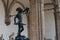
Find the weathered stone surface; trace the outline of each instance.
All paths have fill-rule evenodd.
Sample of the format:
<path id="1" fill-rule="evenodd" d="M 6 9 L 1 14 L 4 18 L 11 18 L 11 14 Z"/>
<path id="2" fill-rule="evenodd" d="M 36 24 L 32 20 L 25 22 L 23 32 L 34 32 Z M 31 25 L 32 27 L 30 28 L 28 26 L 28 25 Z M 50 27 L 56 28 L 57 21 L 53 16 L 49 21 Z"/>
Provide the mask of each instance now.
<path id="1" fill-rule="evenodd" d="M 43 30 L 42 31 L 43 27 L 42 27 L 42 24 L 43 23 L 42 20 L 43 20 L 43 17 L 42 16 L 45 16 L 43 14 L 44 13 L 43 4 L 44 1 L 43 0 L 41 1 L 41 0 L 30 0 L 30 15 L 29 15 L 29 38 L 30 40 L 44 40 L 44 37 L 43 37 Z M 42 2 L 43 1 L 43 2 Z"/>

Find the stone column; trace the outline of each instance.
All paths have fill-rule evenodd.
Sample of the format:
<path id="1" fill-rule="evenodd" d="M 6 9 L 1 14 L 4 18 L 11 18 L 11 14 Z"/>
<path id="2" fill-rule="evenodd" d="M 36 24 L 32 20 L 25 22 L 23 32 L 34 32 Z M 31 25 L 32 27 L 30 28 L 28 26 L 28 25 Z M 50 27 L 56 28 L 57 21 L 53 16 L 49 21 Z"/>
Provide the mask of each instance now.
<path id="1" fill-rule="evenodd" d="M 30 9 L 29 22 L 29 39 L 32 40 L 44 40 L 43 30 L 43 26 L 44 22 L 43 23 L 44 15 L 44 11 L 43 7 L 44 9 L 43 4 L 44 6 L 43 0 L 30 0 Z"/>
<path id="2" fill-rule="evenodd" d="M 54 11 L 55 19 L 56 31 L 56 40 L 60 40 L 60 12 L 59 9 L 60 11 L 59 4 L 58 0 L 54 0 Z"/>

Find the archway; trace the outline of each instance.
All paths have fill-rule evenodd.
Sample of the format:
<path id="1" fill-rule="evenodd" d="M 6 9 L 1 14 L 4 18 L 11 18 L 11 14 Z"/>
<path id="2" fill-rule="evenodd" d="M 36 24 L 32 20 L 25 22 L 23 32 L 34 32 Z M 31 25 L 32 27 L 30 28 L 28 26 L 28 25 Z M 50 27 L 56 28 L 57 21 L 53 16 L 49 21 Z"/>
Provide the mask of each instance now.
<path id="1" fill-rule="evenodd" d="M 47 8 L 47 10 L 44 11 L 49 11 L 49 10 L 53 10 L 54 12 L 53 13 L 54 13 L 54 20 L 55 20 L 55 33 L 56 33 L 56 35 L 55 38 L 56 40 L 59 40 L 59 34 L 60 34 L 59 32 L 59 25 L 60 23 L 58 22 L 59 21 L 58 14 L 59 14 L 59 3 L 58 0 L 51 0 L 52 1 L 51 3 L 48 2 L 45 5 L 49 6 L 50 5 L 51 7 L 50 8 Z M 52 3 L 52 2 L 54 2 Z M 53 5 L 51 6 L 51 5 Z M 50 1 L 50 0 L 49 0 Z M 52 6 L 53 6 L 53 7 Z M 51 7 L 52 7 L 52 8 Z M 59 16 L 60 16 L 60 15 Z"/>
<path id="2" fill-rule="evenodd" d="M 4 0 L 2 0 L 3 6 L 4 4 L 5 14 L 5 24 L 8 25 L 9 25 L 11 21 L 10 20 L 10 13 L 13 6 L 17 3 L 23 7 L 24 8 L 25 8 L 23 4 L 21 2 L 14 0 L 12 1 L 10 5 L 9 6 L 9 1 L 7 1 L 7 6 Z"/>

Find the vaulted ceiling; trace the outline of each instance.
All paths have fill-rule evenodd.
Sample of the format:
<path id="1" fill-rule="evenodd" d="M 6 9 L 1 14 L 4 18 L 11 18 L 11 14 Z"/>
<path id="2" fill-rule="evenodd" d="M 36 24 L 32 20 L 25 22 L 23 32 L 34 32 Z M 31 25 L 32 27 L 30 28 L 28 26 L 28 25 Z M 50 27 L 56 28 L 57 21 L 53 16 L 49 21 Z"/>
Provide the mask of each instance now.
<path id="1" fill-rule="evenodd" d="M 25 7 L 29 7 L 29 0 L 1 0 L 0 1 L 2 1 L 3 5 L 4 5 L 5 13 L 5 24 L 8 25 L 10 24 L 10 17 L 11 13 L 12 9 L 11 11 L 12 7 L 16 10 L 14 7 L 15 4 L 18 3 L 15 7 L 21 5 L 19 6 L 22 6 L 23 10 Z M 20 5 L 18 5 L 18 4 L 19 4 Z"/>
<path id="2" fill-rule="evenodd" d="M 45 10 L 50 10 L 54 8 L 53 1 L 54 0 L 44 0 L 44 4 L 45 2 L 44 6 Z"/>
<path id="3" fill-rule="evenodd" d="M 8 6 L 8 7 L 6 7 L 5 12 L 6 12 L 6 15 L 4 16 L 9 15 L 9 13 L 12 6 L 15 4 L 13 4 L 13 1 L 18 1 L 18 3 L 21 2 L 20 4 L 22 3 L 23 5 L 22 6 L 24 5 L 25 7 L 29 7 L 29 0 L 3 0 L 5 2 L 4 4 L 6 4 L 6 6 Z M 54 3 L 54 0 L 44 0 L 44 10 L 46 11 L 46 10 L 54 10 L 54 5 L 55 3 Z M 7 20 L 7 17 L 6 17 L 6 20 Z M 6 21 L 8 25 L 8 22 Z M 8 7 L 10 7 L 9 9 Z M 15 3 L 15 2 L 14 3 Z M 11 4 L 11 5 L 10 4 Z M 12 4 L 13 4 L 13 5 Z M 9 5 L 10 5 L 10 6 Z M 11 5 L 12 5 L 12 6 Z"/>
<path id="4" fill-rule="evenodd" d="M 45 10 L 53 10 L 54 8 L 54 4 L 58 3 L 56 4 L 58 4 L 58 8 L 60 5 L 60 0 L 49 0 L 44 0 L 44 4 L 45 2 L 44 6 Z M 56 1 L 56 3 L 54 2 L 55 1 Z"/>

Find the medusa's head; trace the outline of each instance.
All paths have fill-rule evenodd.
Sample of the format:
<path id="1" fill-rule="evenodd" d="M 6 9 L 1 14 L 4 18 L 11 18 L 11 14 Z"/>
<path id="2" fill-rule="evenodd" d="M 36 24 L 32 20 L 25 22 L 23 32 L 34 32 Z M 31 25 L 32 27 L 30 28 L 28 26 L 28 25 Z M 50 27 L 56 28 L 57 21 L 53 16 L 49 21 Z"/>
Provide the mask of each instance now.
<path id="1" fill-rule="evenodd" d="M 23 9 L 19 7 L 16 9 L 16 11 L 21 12 L 23 11 Z"/>

